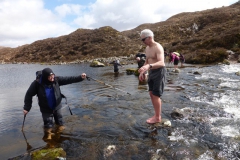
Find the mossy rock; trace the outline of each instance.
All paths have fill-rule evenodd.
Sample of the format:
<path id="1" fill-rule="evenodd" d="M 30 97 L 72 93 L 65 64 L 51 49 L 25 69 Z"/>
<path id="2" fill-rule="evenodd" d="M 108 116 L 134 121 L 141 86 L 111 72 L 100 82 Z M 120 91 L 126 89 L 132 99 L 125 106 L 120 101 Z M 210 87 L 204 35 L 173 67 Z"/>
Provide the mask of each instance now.
<path id="1" fill-rule="evenodd" d="M 230 62 L 228 60 L 224 59 L 223 64 L 230 65 Z"/>
<path id="2" fill-rule="evenodd" d="M 139 73 L 137 68 L 134 74 L 136 75 L 134 76 L 139 76 Z"/>
<path id="3" fill-rule="evenodd" d="M 50 149 L 43 149 L 33 152 L 31 156 L 32 160 L 56 160 L 57 156 L 58 157 L 66 158 L 66 152 L 61 148 L 52 148 Z"/>
<path id="4" fill-rule="evenodd" d="M 136 74 L 134 73 L 138 72 L 138 69 L 128 68 L 127 70 L 126 68 L 126 73 L 129 75 Z"/>
<path id="5" fill-rule="evenodd" d="M 106 66 L 102 63 L 98 61 L 92 61 L 90 65 L 90 67 L 103 67 Z"/>

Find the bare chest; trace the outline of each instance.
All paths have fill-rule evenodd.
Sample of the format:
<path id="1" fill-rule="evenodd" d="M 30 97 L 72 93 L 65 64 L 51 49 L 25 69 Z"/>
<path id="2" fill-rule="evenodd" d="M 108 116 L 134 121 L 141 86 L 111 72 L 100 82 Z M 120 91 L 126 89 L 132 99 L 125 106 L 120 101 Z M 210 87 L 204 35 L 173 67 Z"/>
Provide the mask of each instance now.
<path id="1" fill-rule="evenodd" d="M 155 50 L 151 48 L 152 49 L 148 49 L 147 48 L 146 53 L 147 58 L 152 59 L 156 58 L 156 51 Z"/>

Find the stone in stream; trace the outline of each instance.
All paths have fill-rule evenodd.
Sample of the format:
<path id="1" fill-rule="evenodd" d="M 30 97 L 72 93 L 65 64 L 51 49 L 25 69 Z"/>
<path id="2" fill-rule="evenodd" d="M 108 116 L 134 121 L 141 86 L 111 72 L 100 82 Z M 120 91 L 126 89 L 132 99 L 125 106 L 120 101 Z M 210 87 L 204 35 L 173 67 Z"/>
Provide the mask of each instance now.
<path id="1" fill-rule="evenodd" d="M 55 159 L 60 160 L 58 159 L 63 160 L 67 159 L 66 158 L 66 152 L 61 148 L 51 148 L 47 149 L 43 149 L 35 151 L 31 153 L 32 157 L 31 155 L 32 160 L 46 160 Z"/>

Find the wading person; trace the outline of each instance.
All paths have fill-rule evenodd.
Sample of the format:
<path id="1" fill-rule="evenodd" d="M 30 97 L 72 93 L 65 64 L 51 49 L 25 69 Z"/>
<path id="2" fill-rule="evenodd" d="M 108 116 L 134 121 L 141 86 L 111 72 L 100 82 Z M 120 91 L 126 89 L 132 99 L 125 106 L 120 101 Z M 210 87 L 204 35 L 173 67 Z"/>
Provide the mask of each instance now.
<path id="1" fill-rule="evenodd" d="M 82 81 L 86 78 L 86 74 L 84 73 L 83 72 L 80 76 L 64 77 L 60 77 L 55 76 L 54 72 L 49 68 L 42 69 L 42 73 L 38 79 L 33 81 L 27 91 L 25 96 L 24 103 L 23 112 L 25 116 L 30 110 L 32 106 L 32 97 L 36 95 L 37 95 L 38 99 L 38 102 L 42 115 L 44 126 L 45 135 L 47 136 L 47 139 L 51 139 L 51 135 L 52 127 L 54 126 L 53 121 L 54 118 L 55 123 L 58 127 L 58 129 L 60 132 L 64 129 L 63 118 L 61 111 L 62 106 L 61 102 L 63 97 L 62 96 L 60 89 L 60 85 L 65 85 Z"/>
<path id="2" fill-rule="evenodd" d="M 180 56 L 179 56 L 181 64 L 181 67 L 185 67 L 182 65 L 185 63 L 185 59 L 183 54 L 180 53 Z"/>
<path id="3" fill-rule="evenodd" d="M 165 82 L 166 70 L 164 60 L 164 50 L 162 46 L 158 43 L 154 41 L 154 35 L 152 31 L 148 29 L 142 30 L 140 36 L 143 43 L 147 46 L 145 50 L 146 58 L 145 64 L 138 70 L 140 74 L 139 76 L 139 80 L 142 81 L 145 79 L 144 73 L 149 70 L 148 82 L 149 90 L 150 97 L 154 108 L 154 112 L 155 112 L 154 116 L 148 119 L 147 120 L 146 122 L 150 124 L 155 124 L 153 123 L 161 122 L 161 101 L 160 97 L 162 96 L 164 90 Z"/>
<path id="4" fill-rule="evenodd" d="M 180 58 L 180 54 L 177 52 L 173 52 L 169 54 L 171 55 L 170 56 L 169 63 L 173 62 L 174 66 L 174 69 L 177 69 L 178 67 L 179 62 Z"/>
<path id="5" fill-rule="evenodd" d="M 114 73 L 118 73 L 119 71 L 118 65 L 119 66 L 124 67 L 120 64 L 119 60 L 115 60 L 115 61 L 109 63 L 109 64 L 113 64 L 114 68 Z"/>

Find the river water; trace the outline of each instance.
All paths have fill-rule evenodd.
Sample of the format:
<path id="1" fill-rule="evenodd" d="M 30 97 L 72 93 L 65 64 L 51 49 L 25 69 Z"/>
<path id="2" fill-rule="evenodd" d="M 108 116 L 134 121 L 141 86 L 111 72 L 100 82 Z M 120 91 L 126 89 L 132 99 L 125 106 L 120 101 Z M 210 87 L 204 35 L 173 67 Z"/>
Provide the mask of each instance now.
<path id="1" fill-rule="evenodd" d="M 196 159 L 200 160 L 213 159 L 240 159 L 239 145 L 240 141 L 240 132 L 239 128 L 240 120 L 240 77 L 234 74 L 240 70 L 240 64 L 205 66 L 188 66 L 180 69 L 180 73 L 176 74 L 172 72 L 172 68 L 168 67 L 167 78 L 167 85 L 162 100 L 162 118 L 171 120 L 172 127 L 160 127 L 153 132 L 146 123 L 146 119 L 153 115 L 153 109 L 147 89 L 147 85 L 140 85 L 137 77 L 133 75 L 126 75 L 125 68 L 135 68 L 137 65 L 125 65 L 116 76 L 113 72 L 113 66 L 97 68 L 89 67 L 89 64 L 65 65 L 11 64 L 0 65 L 0 141 L 0 158 L 4 160 L 13 157 L 19 156 L 19 159 L 29 159 L 28 153 L 33 150 L 41 147 L 50 148 L 63 148 L 67 154 L 67 159 L 78 159 L 99 160 L 103 159 L 134 160 L 167 159 Z M 46 67 L 50 67 L 54 71 L 56 75 L 67 76 L 78 75 L 84 72 L 89 76 L 113 87 L 108 86 L 93 80 L 62 86 L 61 91 L 66 96 L 73 115 L 71 115 L 67 105 L 64 105 L 63 111 L 66 128 L 61 135 L 54 135 L 52 141 L 44 141 L 43 124 L 36 97 L 33 97 L 33 105 L 32 109 L 26 117 L 23 132 L 21 131 L 23 122 L 23 115 L 22 110 L 25 93 L 30 84 L 35 78 L 35 72 Z M 171 114 L 175 108 L 179 108 L 185 113 L 185 117 L 181 119 L 172 119 Z M 199 74 L 193 74 L 197 71 Z"/>

